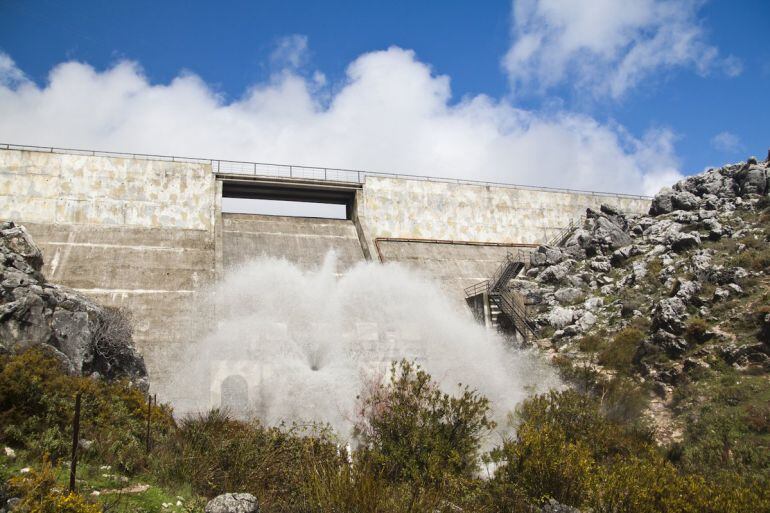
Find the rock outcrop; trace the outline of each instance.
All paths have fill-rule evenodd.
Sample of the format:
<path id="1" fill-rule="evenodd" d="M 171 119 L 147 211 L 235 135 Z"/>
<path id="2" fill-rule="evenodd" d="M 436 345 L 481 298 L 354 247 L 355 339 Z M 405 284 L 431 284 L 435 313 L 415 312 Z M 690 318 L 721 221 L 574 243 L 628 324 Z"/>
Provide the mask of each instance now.
<path id="1" fill-rule="evenodd" d="M 34 346 L 40 346 L 56 355 L 72 374 L 96 375 L 109 379 L 126 378 L 142 388 L 147 388 L 147 374 L 144 362 L 133 346 L 130 320 L 119 310 L 102 307 L 76 291 L 47 282 L 41 271 L 43 263 L 42 253 L 24 227 L 4 221 L 0 226 L 0 352 L 19 352 Z"/>
<path id="2" fill-rule="evenodd" d="M 761 251 L 768 243 L 769 232 L 759 219 L 769 203 L 770 171 L 767 162 L 750 161 L 713 170 L 683 180 L 657 194 L 647 215 L 627 216 L 609 206 L 588 210 L 585 225 L 577 229 L 558 247 L 541 246 L 532 255 L 526 277 L 515 280 L 509 285 L 521 294 L 545 337 L 537 344 L 559 353 L 581 353 L 573 342 L 588 334 L 615 333 L 632 323 L 645 329 L 633 359 L 640 373 L 667 386 L 676 379 L 677 373 L 702 367 L 704 355 L 719 354 L 731 365 L 760 365 L 770 369 L 770 310 L 760 312 L 753 343 L 731 347 L 722 339 L 723 349 L 697 351 L 702 344 L 725 336 L 690 325 L 694 318 L 705 326 L 720 322 L 713 312 L 722 302 L 745 295 L 743 283 L 765 277 L 768 270 L 735 265 L 739 253 L 752 250 L 740 241 L 748 241 L 755 251 Z M 655 355 L 676 360 L 685 358 L 687 365 L 658 365 Z"/>

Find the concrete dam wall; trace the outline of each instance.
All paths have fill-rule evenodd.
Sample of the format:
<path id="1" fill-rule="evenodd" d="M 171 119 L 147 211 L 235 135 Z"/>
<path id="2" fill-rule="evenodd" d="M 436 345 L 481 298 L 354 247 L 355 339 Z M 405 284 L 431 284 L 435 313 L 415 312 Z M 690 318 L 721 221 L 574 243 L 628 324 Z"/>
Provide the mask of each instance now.
<path id="1" fill-rule="evenodd" d="M 342 272 L 353 265 L 365 259 L 355 226 L 351 220 L 290 217 L 246 214 L 222 213 L 222 244 L 224 269 L 239 265 L 258 256 L 264 256 L 286 259 L 305 268 L 319 267 L 328 251 L 334 251 L 337 256 L 338 270 Z"/>
<path id="2" fill-rule="evenodd" d="M 608 203 L 628 212 L 647 212 L 649 198 L 494 185 L 358 174 L 358 180 L 329 179 L 325 169 L 323 177 L 263 176 L 254 164 L 254 174 L 225 172 L 218 161 L 170 160 L 107 154 L 96 155 L 11 148 L 0 150 L 0 217 L 25 225 L 44 252 L 46 276 L 52 281 L 76 289 L 105 304 L 123 307 L 133 314 L 136 343 L 147 361 L 151 384 L 162 388 L 165 369 L 173 360 L 174 348 L 187 342 L 187 333 L 175 314 L 206 284 L 218 279 L 226 269 L 263 255 L 284 258 L 305 268 L 318 267 L 329 249 L 337 252 L 339 273 L 364 260 L 399 262 L 418 268 L 439 280 L 447 294 L 462 302 L 462 288 L 489 277 L 511 247 L 541 243 L 584 214 L 586 208 Z M 347 206 L 348 219 L 322 219 L 222 213 L 222 195 L 342 203 Z"/>

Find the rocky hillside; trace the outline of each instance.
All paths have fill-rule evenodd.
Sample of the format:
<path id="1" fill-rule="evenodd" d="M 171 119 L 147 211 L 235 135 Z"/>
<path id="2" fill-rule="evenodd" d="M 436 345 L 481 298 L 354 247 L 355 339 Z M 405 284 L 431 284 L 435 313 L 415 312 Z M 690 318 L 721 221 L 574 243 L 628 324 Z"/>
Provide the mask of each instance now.
<path id="1" fill-rule="evenodd" d="M 18 353 L 32 346 L 42 346 L 60 359 L 72 374 L 96 375 L 109 379 L 126 378 L 143 388 L 147 388 L 147 374 L 144 362 L 133 346 L 130 320 L 119 310 L 101 307 L 76 291 L 47 282 L 41 272 L 43 261 L 41 252 L 23 226 L 18 226 L 11 222 L 1 222 L 0 227 L 0 353 Z"/>
<path id="2" fill-rule="evenodd" d="M 541 246 L 531 257 L 532 268 L 510 285 L 524 296 L 530 312 L 540 328 L 541 339 L 537 341 L 577 384 L 598 388 L 603 397 L 616 396 L 616 413 L 634 421 L 650 418 L 660 443 L 668 444 L 693 461 L 711 457 L 709 464 L 770 468 L 770 241 L 769 162 L 746 161 L 687 178 L 656 194 L 648 215 L 629 216 L 604 205 L 600 211 L 588 210 L 584 226 L 571 234 L 559 247 Z"/>

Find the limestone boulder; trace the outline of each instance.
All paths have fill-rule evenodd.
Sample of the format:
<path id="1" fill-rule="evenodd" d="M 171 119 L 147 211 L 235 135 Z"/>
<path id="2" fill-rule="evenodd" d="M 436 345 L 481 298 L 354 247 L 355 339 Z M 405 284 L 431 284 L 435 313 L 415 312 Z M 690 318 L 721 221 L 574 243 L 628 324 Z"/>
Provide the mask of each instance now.
<path id="1" fill-rule="evenodd" d="M 575 313 L 572 308 L 556 307 L 547 314 L 547 320 L 550 325 L 558 329 L 572 324 L 575 318 Z"/>
<path id="2" fill-rule="evenodd" d="M 734 178 L 738 188 L 739 195 L 742 196 L 752 194 L 764 195 L 768 193 L 768 172 L 766 168 L 755 165 L 748 165 L 735 174 Z"/>
<path id="3" fill-rule="evenodd" d="M 557 290 L 554 294 L 557 301 L 562 304 L 572 304 L 583 298 L 584 294 L 582 290 L 578 288 L 574 287 L 565 287 Z"/>
<path id="4" fill-rule="evenodd" d="M 247 493 L 227 493 L 218 496 L 208 502 L 205 508 L 205 513 L 259 513 L 259 504 L 256 497 Z"/>
<path id="5" fill-rule="evenodd" d="M 572 260 L 566 260 L 558 264 L 549 266 L 548 265 L 538 276 L 537 280 L 546 283 L 558 283 L 565 279 L 573 267 L 575 262 Z"/>
<path id="6" fill-rule="evenodd" d="M 8 221 L 0 223 L 0 236 L 2 247 L 9 253 L 18 257 L 26 263 L 35 273 L 39 273 L 42 268 L 43 262 L 42 253 L 32 239 L 30 235 L 23 226 L 19 226 L 12 222 Z M 21 271 L 25 271 L 25 269 L 20 269 Z M 12 260 L 17 260 L 17 257 Z"/>
<path id="7" fill-rule="evenodd" d="M 656 194 L 652 200 L 649 212 L 650 216 L 657 216 L 669 213 L 674 210 L 673 201 L 674 192 L 671 188 L 665 187 L 661 191 Z"/>
<path id="8" fill-rule="evenodd" d="M 680 232 L 673 236 L 672 236 L 670 244 L 672 249 L 677 252 L 683 252 L 700 246 L 701 242 L 700 235 L 696 232 Z"/>
<path id="9" fill-rule="evenodd" d="M 684 330 L 684 323 L 686 316 L 686 306 L 683 300 L 679 297 L 673 297 L 660 300 L 654 308 L 652 312 L 652 322 L 653 328 L 675 334 L 681 334 Z"/>
<path id="10" fill-rule="evenodd" d="M 0 351 L 8 353 L 20 352 L 38 345 L 60 360 L 65 368 L 73 374 L 90 375 L 96 373 L 107 379 L 127 378 L 142 388 L 147 388 L 147 374 L 144 362 L 133 345 L 130 319 L 118 310 L 103 307 L 75 291 L 47 282 L 40 272 L 42 265 L 42 254 L 27 231 L 11 222 L 0 223 Z"/>

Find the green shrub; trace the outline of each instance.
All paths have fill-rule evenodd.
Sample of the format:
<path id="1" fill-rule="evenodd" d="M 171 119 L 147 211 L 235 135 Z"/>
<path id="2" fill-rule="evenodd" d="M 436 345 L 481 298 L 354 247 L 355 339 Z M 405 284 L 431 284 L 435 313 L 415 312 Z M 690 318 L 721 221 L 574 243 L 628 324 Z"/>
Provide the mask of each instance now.
<path id="1" fill-rule="evenodd" d="M 604 343 L 604 339 L 600 336 L 593 334 L 585 335 L 580 338 L 577 343 L 579 348 L 582 352 L 591 353 L 595 353 L 602 347 Z"/>
<path id="2" fill-rule="evenodd" d="M 630 372 L 634 356 L 638 347 L 644 339 L 644 333 L 639 329 L 632 327 L 627 327 L 616 334 L 609 345 L 602 350 L 598 356 L 599 363 L 603 365 L 625 373 Z"/>
<path id="3" fill-rule="evenodd" d="M 661 285 L 660 274 L 663 269 L 662 261 L 658 258 L 652 258 L 647 264 L 647 271 L 646 280 L 648 284 L 654 287 L 657 287 Z"/>
<path id="4" fill-rule="evenodd" d="M 391 366 L 389 382 L 385 384 L 375 383 L 361 401 L 360 413 L 355 432 L 374 468 L 378 469 L 387 480 L 394 482 L 409 481 L 431 486 L 437 486 L 450 476 L 472 476 L 478 468 L 481 439 L 495 427 L 494 423 L 489 417 L 489 401 L 473 390 L 463 386 L 457 397 L 442 392 L 428 374 L 417 365 L 404 360 Z"/>
<path id="5" fill-rule="evenodd" d="M 20 503 L 15 506 L 13 511 L 20 513 L 102 513 L 100 507 L 90 502 L 84 497 L 76 493 L 65 492 L 57 488 L 56 475 L 48 458 L 44 456 L 40 469 L 32 468 L 28 474 L 11 477 L 8 484 L 11 495 L 20 499 Z"/>
<path id="6" fill-rule="evenodd" d="M 700 344 L 705 342 L 710 338 L 709 331 L 710 326 L 706 321 L 699 317 L 691 317 L 686 324 L 683 336 L 686 340 L 692 344 Z"/>
<path id="7" fill-rule="evenodd" d="M 71 448 L 71 426 L 76 392 L 82 393 L 80 438 L 94 442 L 92 448 L 84 453 L 85 458 L 94 457 L 123 471 L 131 473 L 141 470 L 146 465 L 145 442 L 147 406 L 146 397 L 140 390 L 123 381 L 109 382 L 67 375 L 59 360 L 43 349 L 33 348 L 18 356 L 0 356 L 0 441 L 12 446 L 25 449 L 38 457 L 48 454 L 54 459 L 68 455 Z M 157 437 L 163 437 L 174 426 L 169 407 L 151 407 L 153 431 Z"/>
<path id="8" fill-rule="evenodd" d="M 755 320 L 759 330 L 756 337 L 761 341 L 766 343 L 770 343 L 770 306 L 764 305 L 757 309 L 754 315 Z"/>
<path id="9" fill-rule="evenodd" d="M 526 423 L 518 427 L 515 441 L 504 444 L 496 456 L 505 462 L 496 473 L 496 479 L 506 483 L 512 483 L 528 497 L 536 501 L 551 497 L 562 503 L 573 505 L 579 505 L 586 502 L 592 476 L 596 463 L 588 446 L 580 440 L 572 440 L 566 435 L 565 430 L 553 425 L 546 425 L 538 428 Z"/>
<path id="10" fill-rule="evenodd" d="M 538 396 L 525 401 L 519 410 L 520 423 L 515 438 L 506 442 L 495 453 L 499 466 L 494 478 L 495 488 L 508 491 L 507 496 L 525 497 L 524 501 L 540 503 L 551 498 L 575 507 L 589 509 L 595 513 L 693 513 L 700 512 L 741 513 L 745 511 L 770 511 L 770 495 L 767 477 L 745 477 L 735 472 L 723 472 L 710 476 L 682 472 L 665 459 L 652 440 L 602 414 L 599 402 L 571 390 Z"/>
<path id="11" fill-rule="evenodd" d="M 322 426 L 265 427 L 257 421 L 245 422 L 232 419 L 217 409 L 204 414 L 182 420 L 178 428 L 155 453 L 153 469 L 163 482 L 171 484 L 189 484 L 195 492 L 208 497 L 235 490 L 250 492 L 258 496 L 268 509 L 277 505 L 296 509 L 301 501 L 306 479 L 305 471 L 309 466 L 322 464 L 334 468 L 346 461 L 328 429 Z"/>

